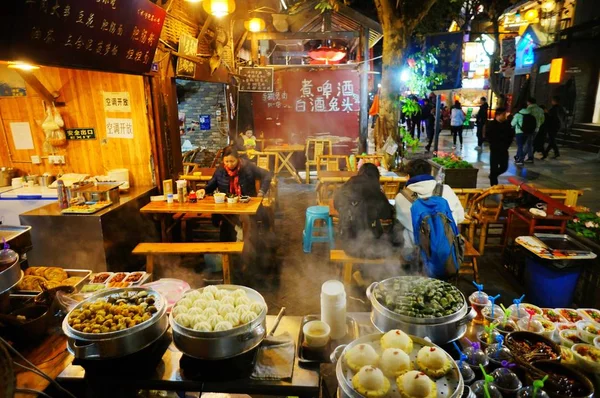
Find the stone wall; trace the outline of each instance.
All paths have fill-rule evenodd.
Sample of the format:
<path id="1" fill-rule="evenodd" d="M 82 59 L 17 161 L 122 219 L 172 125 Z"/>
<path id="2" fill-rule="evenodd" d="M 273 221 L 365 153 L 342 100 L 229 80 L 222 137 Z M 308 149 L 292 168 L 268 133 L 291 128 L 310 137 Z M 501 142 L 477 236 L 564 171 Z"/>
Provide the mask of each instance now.
<path id="1" fill-rule="evenodd" d="M 188 139 L 194 147 L 206 147 L 205 153 L 199 155 L 196 160 L 204 166 L 208 166 L 217 151 L 228 145 L 228 138 L 229 126 L 227 121 L 225 92 L 223 84 L 183 80 L 176 80 L 179 103 L 178 108 L 179 112 L 185 113 L 186 117 L 184 126 L 185 132 L 181 137 L 181 145 Z M 199 115 L 211 115 L 211 130 L 200 130 Z M 220 116 L 216 114 L 220 110 Z"/>

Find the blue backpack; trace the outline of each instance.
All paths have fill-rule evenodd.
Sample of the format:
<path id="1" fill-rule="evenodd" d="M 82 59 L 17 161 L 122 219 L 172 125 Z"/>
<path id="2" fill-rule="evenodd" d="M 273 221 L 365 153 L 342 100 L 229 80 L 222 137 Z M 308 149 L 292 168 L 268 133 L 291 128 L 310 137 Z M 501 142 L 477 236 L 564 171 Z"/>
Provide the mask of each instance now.
<path id="1" fill-rule="evenodd" d="M 412 203 L 411 212 L 415 245 L 419 247 L 419 256 L 428 276 L 433 278 L 444 279 L 456 275 L 464 257 L 464 241 L 453 218 L 452 213 L 447 200 L 442 197 L 443 185 L 437 184 L 432 196 L 428 198 L 418 198 L 417 194 L 406 188 L 402 191 L 403 195 Z"/>

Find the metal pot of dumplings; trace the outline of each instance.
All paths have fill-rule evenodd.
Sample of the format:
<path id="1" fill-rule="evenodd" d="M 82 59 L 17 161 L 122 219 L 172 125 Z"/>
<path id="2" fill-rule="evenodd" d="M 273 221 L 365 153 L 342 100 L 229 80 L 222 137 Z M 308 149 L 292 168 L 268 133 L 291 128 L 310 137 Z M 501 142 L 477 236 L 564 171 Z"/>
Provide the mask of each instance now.
<path id="1" fill-rule="evenodd" d="M 169 318 L 172 329 L 174 345 L 183 353 L 191 357 L 204 360 L 222 360 L 238 356 L 246 353 L 258 347 L 266 336 L 266 322 L 267 306 L 261 294 L 252 289 L 244 286 L 232 285 L 219 285 L 219 289 L 243 289 L 250 300 L 260 303 L 263 309 L 256 319 L 251 322 L 226 331 L 210 332 L 203 332 L 183 327 L 176 323 L 171 313 Z"/>
<path id="2" fill-rule="evenodd" d="M 395 277 L 379 282 L 375 282 L 369 286 L 366 293 L 372 305 L 371 316 L 371 320 L 374 326 L 380 331 L 385 333 L 393 329 L 399 329 L 404 331 L 408 334 L 424 338 L 426 337 L 436 344 L 443 345 L 459 339 L 464 335 L 470 322 L 474 319 L 476 315 L 475 311 L 468 306 L 465 297 L 461 294 L 463 304 L 459 310 L 452 314 L 440 317 L 430 318 L 420 318 L 403 315 L 394 312 L 385 307 L 375 296 L 374 291 L 380 284 L 384 286 L 399 278 Z M 412 277 L 400 277 L 403 278 L 414 278 Z"/>
<path id="3" fill-rule="evenodd" d="M 382 349 L 379 342 L 384 333 L 375 333 L 358 338 L 347 345 L 343 345 L 336 348 L 331 356 L 332 362 L 336 364 L 336 376 L 339 388 L 337 394 L 338 398 L 364 398 L 364 396 L 355 391 L 352 385 L 352 377 L 356 374 L 347 365 L 345 359 L 345 355 L 356 346 L 360 344 L 368 344 L 372 346 L 380 356 Z M 464 389 L 464 381 L 455 361 L 446 353 L 449 360 L 453 363 L 452 368 L 444 377 L 435 380 L 438 397 L 459 398 L 462 396 Z M 424 346 L 436 346 L 436 345 L 422 338 L 414 336 L 409 334 L 414 344 L 413 352 L 409 354 L 414 366 L 416 356 L 419 349 Z M 397 388 L 395 380 L 389 378 L 391 385 L 390 391 L 387 395 L 388 398 L 401 398 L 401 395 Z"/>
<path id="4" fill-rule="evenodd" d="M 166 311 L 166 302 L 163 296 L 155 290 L 139 287 L 129 287 L 131 288 L 111 289 L 103 290 L 83 301 L 73 308 L 65 318 L 62 325 L 63 331 L 68 338 L 67 348 L 71 354 L 80 359 L 93 360 L 111 359 L 133 354 L 147 347 L 156 341 L 164 334 L 168 327 L 168 317 Z M 91 303 L 101 299 L 127 291 L 135 293 L 145 291 L 155 299 L 155 305 L 158 311 L 149 320 L 127 329 L 106 333 L 85 333 L 74 329 L 67 323 L 72 312 L 83 307 L 87 303 Z"/>

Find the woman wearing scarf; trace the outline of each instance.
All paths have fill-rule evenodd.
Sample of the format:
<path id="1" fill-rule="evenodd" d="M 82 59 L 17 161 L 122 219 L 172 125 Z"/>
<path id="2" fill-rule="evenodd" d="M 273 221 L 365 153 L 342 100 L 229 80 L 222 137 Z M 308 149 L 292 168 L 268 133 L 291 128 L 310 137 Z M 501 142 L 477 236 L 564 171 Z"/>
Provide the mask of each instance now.
<path id="1" fill-rule="evenodd" d="M 237 151 L 232 145 L 224 149 L 223 158 L 223 163 L 215 172 L 205 189 L 205 193 L 212 194 L 218 189 L 219 192 L 241 196 L 262 197 L 268 192 L 272 178 L 272 174 L 268 171 L 260 168 L 253 163 L 245 159 L 241 159 Z M 223 242 L 236 242 L 236 236 L 235 226 L 220 216 L 213 217 L 214 222 L 220 224 L 220 240 Z M 260 188 L 257 193 L 256 186 L 256 180 L 260 180 Z"/>

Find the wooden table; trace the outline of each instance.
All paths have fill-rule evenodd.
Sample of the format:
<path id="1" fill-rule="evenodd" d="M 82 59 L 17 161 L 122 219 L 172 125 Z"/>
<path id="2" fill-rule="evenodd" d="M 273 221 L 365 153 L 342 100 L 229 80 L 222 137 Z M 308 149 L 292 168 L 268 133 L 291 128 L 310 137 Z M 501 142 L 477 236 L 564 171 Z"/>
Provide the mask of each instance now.
<path id="1" fill-rule="evenodd" d="M 299 144 L 296 145 L 276 145 L 269 146 L 263 150 L 264 152 L 271 153 L 275 153 L 280 160 L 280 164 L 276 167 L 275 171 L 275 175 L 279 174 L 284 166 L 296 180 L 300 185 L 302 182 L 295 167 L 290 161 L 292 155 L 296 152 L 305 152 L 305 145 Z"/>
<path id="2" fill-rule="evenodd" d="M 187 202 L 182 204 L 175 202 L 170 204 L 164 201 L 158 202 L 151 202 L 139 210 L 143 214 L 153 214 L 160 218 L 162 238 L 163 242 L 167 242 L 171 241 L 169 232 L 170 228 L 167 224 L 168 219 L 167 215 L 178 214 L 219 214 L 225 216 L 235 215 L 240 216 L 244 227 L 244 236 L 246 237 L 249 232 L 249 217 L 255 216 L 262 203 L 262 198 L 251 198 L 250 202 L 246 203 L 239 203 L 231 204 L 227 203 L 219 204 L 215 203 L 213 197 L 208 196 L 196 203 L 191 203 Z"/>
<path id="3" fill-rule="evenodd" d="M 202 173 L 200 175 L 188 174 L 184 174 L 179 176 L 179 178 L 184 180 L 196 182 L 208 182 L 212 177 L 217 169 L 218 168 L 198 168 L 193 170 L 196 174 L 196 172 Z"/>
<path id="4" fill-rule="evenodd" d="M 294 363 L 293 376 L 291 380 L 257 380 L 246 378 L 222 382 L 200 381 L 186 378 L 179 365 L 182 354 L 172 342 L 164 355 L 155 373 L 145 378 L 134 379 L 125 377 L 119 377 L 118 370 L 104 378 L 100 391 L 96 391 L 96 386 L 90 386 L 98 396 L 103 396 L 101 390 L 112 391 L 111 396 L 115 398 L 120 396 L 119 391 L 125 389 L 154 389 L 174 391 L 189 391 L 222 393 L 312 397 L 319 397 L 321 377 L 319 366 L 312 366 L 300 365 L 296 356 Z M 81 366 L 69 365 L 57 378 L 57 382 L 81 385 L 85 382 L 85 371 Z M 302 317 L 292 316 L 283 316 L 275 334 L 279 335 L 287 331 L 296 341 L 301 325 Z M 276 316 L 267 316 L 267 330 L 271 329 L 275 320 Z"/>
<path id="5" fill-rule="evenodd" d="M 558 216 L 551 214 L 549 214 L 545 217 L 532 214 L 527 208 L 515 208 L 508 211 L 507 220 L 507 224 L 504 242 L 504 247 L 506 247 L 512 235 L 511 232 L 516 223 L 514 221 L 519 220 L 526 224 L 528 229 L 526 235 L 531 236 L 538 232 L 564 234 L 565 232 L 568 221 L 572 219 L 572 216 L 568 215 L 562 215 Z"/>

